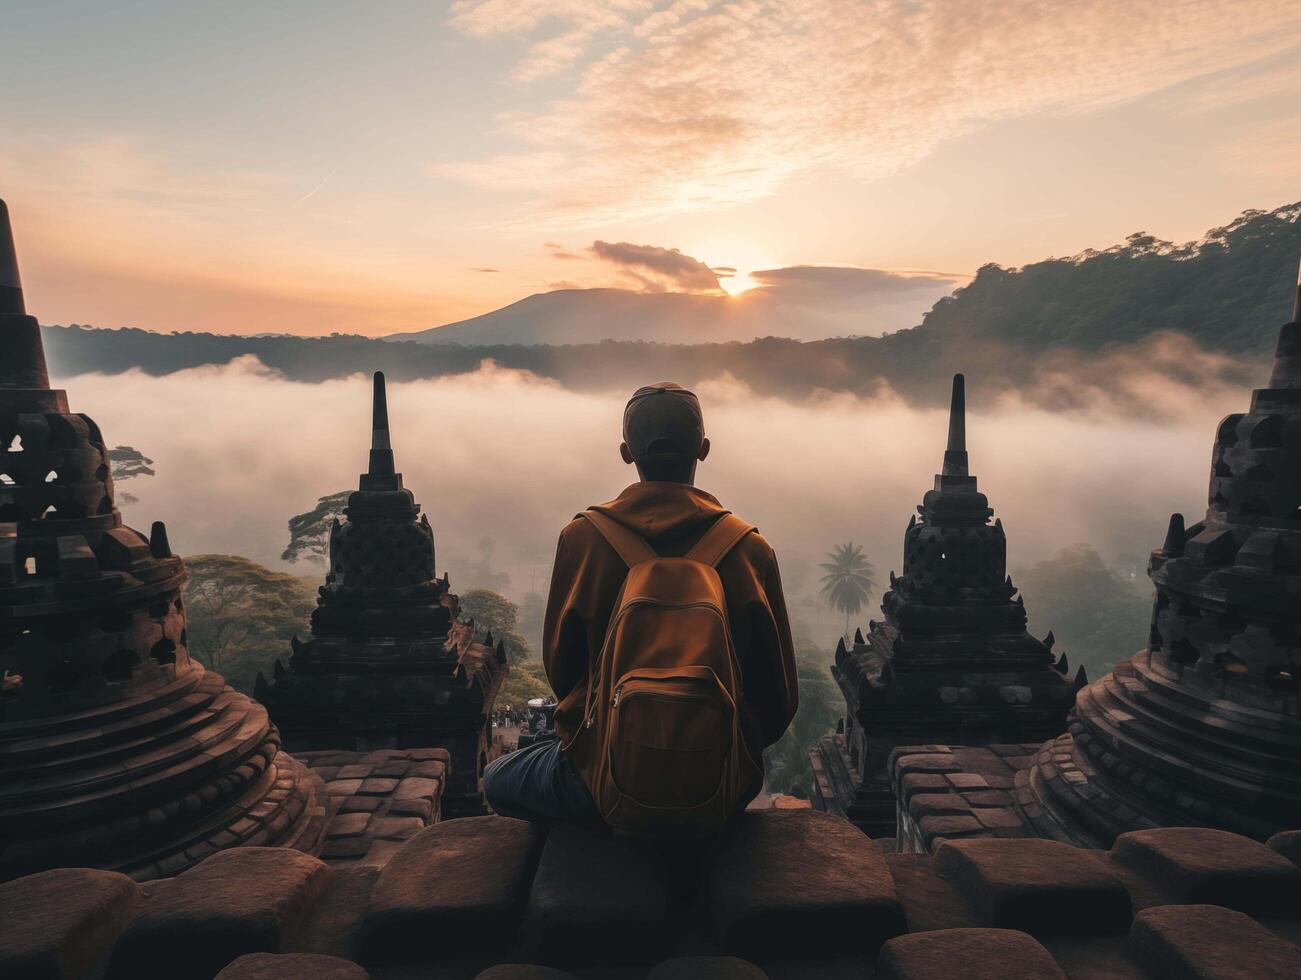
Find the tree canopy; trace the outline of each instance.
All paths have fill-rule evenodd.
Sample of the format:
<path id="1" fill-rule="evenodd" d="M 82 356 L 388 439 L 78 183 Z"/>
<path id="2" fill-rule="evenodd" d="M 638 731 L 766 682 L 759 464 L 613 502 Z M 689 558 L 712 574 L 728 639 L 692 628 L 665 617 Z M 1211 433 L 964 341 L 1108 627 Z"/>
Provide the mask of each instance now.
<path id="1" fill-rule="evenodd" d="M 237 689 L 250 693 L 258 671 L 268 672 L 276 657 L 287 659 L 293 634 L 305 635 L 315 600 L 314 587 L 306 580 L 269 569 L 249 559 L 233 555 L 207 554 L 185 558 L 189 577 L 184 589 L 189 652 L 204 665 L 220 673 Z"/>
<path id="2" fill-rule="evenodd" d="M 1032 566 L 1013 570 L 1014 580 L 1019 583 L 1035 635 L 1045 635 L 1051 628 L 1056 638 L 1055 653 L 1065 652 L 1073 667 L 1084 665 L 1089 678 L 1097 678 L 1147 644 L 1152 604 L 1152 587 L 1145 575 L 1132 580 L 1108 566 L 1094 549 L 1084 544 L 1075 544 Z"/>
<path id="3" fill-rule="evenodd" d="M 490 630 L 495 640 L 504 641 L 509 664 L 515 665 L 528 659 L 531 652 L 528 642 L 519 632 L 518 607 L 500 594 L 489 589 L 475 588 L 459 594 L 461 618 L 474 620 L 477 627 Z"/>
<path id="4" fill-rule="evenodd" d="M 319 498 L 315 507 L 311 510 L 291 517 L 288 521 L 289 543 L 280 556 L 283 561 L 294 563 L 301 559 L 317 564 L 328 561 L 330 531 L 334 521 L 343 517 L 345 508 L 352 491 L 337 491 Z"/>

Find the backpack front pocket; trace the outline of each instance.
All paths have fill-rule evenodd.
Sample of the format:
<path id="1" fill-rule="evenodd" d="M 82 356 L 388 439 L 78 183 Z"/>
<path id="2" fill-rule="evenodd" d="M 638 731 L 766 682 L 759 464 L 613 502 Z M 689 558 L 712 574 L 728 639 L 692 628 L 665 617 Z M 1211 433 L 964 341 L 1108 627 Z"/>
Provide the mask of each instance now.
<path id="1" fill-rule="evenodd" d="M 651 671 L 631 672 L 622 678 L 612 694 L 608 750 L 611 777 L 621 794 L 645 807 L 684 809 L 706 804 L 720 791 L 732 735 L 732 706 L 711 669 L 678 668 L 668 676 L 657 676 Z"/>

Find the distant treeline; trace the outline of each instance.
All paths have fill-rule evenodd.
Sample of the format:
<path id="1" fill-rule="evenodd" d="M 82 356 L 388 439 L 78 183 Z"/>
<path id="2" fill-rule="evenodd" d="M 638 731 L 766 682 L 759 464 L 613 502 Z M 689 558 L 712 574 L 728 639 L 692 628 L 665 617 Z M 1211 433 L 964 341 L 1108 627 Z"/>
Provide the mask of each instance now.
<path id="1" fill-rule="evenodd" d="M 474 371 L 485 359 L 557 380 L 574 389 L 624 388 L 653 376 L 691 383 L 728 373 L 759 391 L 798 398 L 822 389 L 870 394 L 887 385 L 909 400 L 928 404 L 943 401 L 952 371 L 965 370 L 987 392 L 1012 389 L 1061 408 L 1088 400 L 1090 390 L 1107 390 L 1124 371 L 1153 371 L 1193 383 L 1208 376 L 1231 385 L 1256 383 L 1292 303 L 1301 248 L 1300 202 L 1271 212 L 1250 211 L 1199 241 L 1178 246 L 1139 232 L 1113 248 L 1011 269 L 985 265 L 970 284 L 938 302 L 918 326 L 879 338 L 849 338 L 804 342 L 767 337 L 752 342 L 688 346 L 614 341 L 578 346 L 432 346 L 343 335 L 316 338 L 227 336 L 202 333 L 158 334 L 136 329 L 102 330 L 78 326 L 46 328 L 47 350 L 54 369 L 63 376 L 93 371 L 115 374 L 135 367 L 155 376 L 250 354 L 291 379 L 316 382 L 380 368 L 394 380 L 411 380 Z"/>

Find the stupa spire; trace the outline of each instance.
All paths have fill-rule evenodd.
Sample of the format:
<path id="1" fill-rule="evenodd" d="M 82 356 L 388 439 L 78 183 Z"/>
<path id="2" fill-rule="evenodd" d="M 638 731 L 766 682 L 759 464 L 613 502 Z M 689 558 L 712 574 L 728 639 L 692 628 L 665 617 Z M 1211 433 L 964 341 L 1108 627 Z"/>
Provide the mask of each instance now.
<path id="1" fill-rule="evenodd" d="M 0 388 L 22 389 L 45 391 L 50 387 L 39 326 L 35 318 L 27 316 L 13 237 L 7 205 L 0 199 L 0 343 L 6 355 L 0 360 Z"/>
<path id="2" fill-rule="evenodd" d="M 386 395 L 385 377 L 382 371 L 375 371 L 373 377 L 373 409 L 372 442 L 369 459 L 369 476 L 392 476 L 395 472 L 394 458 L 391 446 Z"/>
<path id="3" fill-rule="evenodd" d="M 964 374 L 958 373 L 953 376 L 947 447 L 944 456 L 942 474 L 946 476 L 968 476 L 968 456 L 966 448 L 965 389 Z"/>
<path id="4" fill-rule="evenodd" d="M 7 208 L 3 200 L 0 200 L 0 315 L 25 315 L 25 307 L 12 231 Z"/>
<path id="5" fill-rule="evenodd" d="M 1291 321 L 1283 326 L 1279 336 L 1273 370 L 1269 384 L 1270 389 L 1292 389 L 1301 388 L 1301 269 L 1299 269 Z"/>

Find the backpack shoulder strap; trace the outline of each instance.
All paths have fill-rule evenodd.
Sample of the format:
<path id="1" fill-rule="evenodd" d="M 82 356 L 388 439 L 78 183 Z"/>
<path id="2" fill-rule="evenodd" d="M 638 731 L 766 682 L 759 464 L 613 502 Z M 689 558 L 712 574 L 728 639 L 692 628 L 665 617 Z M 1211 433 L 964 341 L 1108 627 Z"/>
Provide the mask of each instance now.
<path id="1" fill-rule="evenodd" d="M 744 538 L 749 534 L 757 531 L 756 527 L 728 512 L 716 521 L 685 557 L 714 567 Z"/>
<path id="2" fill-rule="evenodd" d="M 643 538 L 603 513 L 593 510 L 588 510 L 577 515 L 588 520 L 611 546 L 629 568 L 647 561 L 657 558 L 657 554 Z"/>

